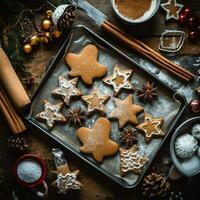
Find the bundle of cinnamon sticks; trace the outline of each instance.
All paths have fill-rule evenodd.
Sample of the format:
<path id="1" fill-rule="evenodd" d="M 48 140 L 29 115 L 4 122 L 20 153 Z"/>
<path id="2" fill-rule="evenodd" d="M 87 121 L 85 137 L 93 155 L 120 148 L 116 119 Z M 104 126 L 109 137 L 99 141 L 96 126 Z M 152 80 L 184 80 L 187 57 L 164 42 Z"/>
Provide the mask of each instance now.
<path id="1" fill-rule="evenodd" d="M 0 89 L 0 109 L 3 113 L 7 122 L 11 129 L 14 134 L 20 133 L 26 130 L 26 126 L 24 124 L 22 120 L 17 113 L 9 100 L 5 92 L 1 86 Z"/>

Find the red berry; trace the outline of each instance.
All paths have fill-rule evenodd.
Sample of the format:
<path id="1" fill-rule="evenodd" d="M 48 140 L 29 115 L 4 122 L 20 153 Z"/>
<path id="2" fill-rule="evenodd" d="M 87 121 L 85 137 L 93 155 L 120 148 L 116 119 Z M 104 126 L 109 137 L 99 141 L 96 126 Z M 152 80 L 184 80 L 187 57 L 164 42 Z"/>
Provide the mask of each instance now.
<path id="1" fill-rule="evenodd" d="M 190 7 L 185 7 L 182 12 L 182 14 L 186 15 L 186 18 L 188 18 L 191 14 L 192 11 Z"/>
<path id="2" fill-rule="evenodd" d="M 194 31 L 193 31 L 191 32 L 190 32 L 188 36 L 191 41 L 195 41 L 198 37 L 199 36 L 198 32 Z"/>
<path id="3" fill-rule="evenodd" d="M 180 15 L 178 20 L 180 24 L 185 24 L 187 19 L 186 15 L 182 14 Z"/>
<path id="4" fill-rule="evenodd" d="M 188 20 L 188 25 L 191 27 L 195 27 L 197 25 L 196 21 L 194 17 L 190 17 Z"/>
<path id="5" fill-rule="evenodd" d="M 200 111 L 200 100 L 199 99 L 195 99 L 191 101 L 189 105 L 190 110 L 194 113 L 199 113 Z"/>

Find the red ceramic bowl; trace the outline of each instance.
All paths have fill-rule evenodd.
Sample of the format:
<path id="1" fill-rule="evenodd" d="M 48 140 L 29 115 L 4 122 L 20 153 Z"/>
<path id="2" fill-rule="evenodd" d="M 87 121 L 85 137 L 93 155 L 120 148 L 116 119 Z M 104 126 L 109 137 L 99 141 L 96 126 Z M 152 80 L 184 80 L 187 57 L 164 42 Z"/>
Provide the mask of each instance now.
<path id="1" fill-rule="evenodd" d="M 18 159 L 17 160 L 14 164 L 13 169 L 12 171 L 15 178 L 19 184 L 25 187 L 32 188 L 37 186 L 41 184 L 43 184 L 46 174 L 46 165 L 44 160 L 40 157 L 36 155 L 32 154 L 26 154 L 22 156 Z M 42 171 L 42 173 L 40 177 L 37 181 L 29 183 L 26 182 L 20 179 L 17 173 L 17 168 L 20 163 L 21 162 L 26 160 L 33 160 L 38 163 L 41 167 Z"/>

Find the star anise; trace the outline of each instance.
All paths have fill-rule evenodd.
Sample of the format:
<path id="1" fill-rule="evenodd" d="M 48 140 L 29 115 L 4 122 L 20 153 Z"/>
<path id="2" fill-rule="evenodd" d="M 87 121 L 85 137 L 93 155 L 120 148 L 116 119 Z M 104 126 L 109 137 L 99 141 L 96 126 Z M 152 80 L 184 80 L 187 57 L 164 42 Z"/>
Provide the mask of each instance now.
<path id="1" fill-rule="evenodd" d="M 79 125 L 81 126 L 85 120 L 85 112 L 81 110 L 80 106 L 79 108 L 75 108 L 71 109 L 68 110 L 69 113 L 66 117 L 66 118 L 68 122 L 73 124 L 74 125 L 78 124 Z"/>
<path id="2" fill-rule="evenodd" d="M 120 142 L 124 144 L 128 147 L 130 147 L 134 145 L 132 144 L 136 144 L 138 140 L 137 133 L 138 135 L 138 130 L 134 128 L 124 128 L 122 133 L 120 135 Z"/>
<path id="3" fill-rule="evenodd" d="M 156 87 L 154 87 L 154 82 L 150 83 L 149 80 L 145 85 L 144 83 L 142 89 L 138 90 L 138 96 L 143 102 L 147 102 L 147 101 L 151 102 L 157 98 L 158 94 L 158 88 Z"/>

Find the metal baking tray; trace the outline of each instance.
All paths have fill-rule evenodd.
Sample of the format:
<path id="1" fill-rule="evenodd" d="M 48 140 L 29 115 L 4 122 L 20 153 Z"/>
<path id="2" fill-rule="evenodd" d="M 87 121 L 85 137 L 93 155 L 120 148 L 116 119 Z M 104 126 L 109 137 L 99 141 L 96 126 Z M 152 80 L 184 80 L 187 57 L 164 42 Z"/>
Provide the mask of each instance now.
<path id="1" fill-rule="evenodd" d="M 85 161 L 122 186 L 126 188 L 132 188 L 138 185 L 143 176 L 162 145 L 186 107 L 186 102 L 184 97 L 174 91 L 158 80 L 152 75 L 147 72 L 133 60 L 106 41 L 84 26 L 80 25 L 73 29 L 68 40 L 66 40 L 52 63 L 46 75 L 32 98 L 32 101 L 26 113 L 26 119 L 35 126 Z M 166 134 L 163 139 L 154 139 L 148 144 L 145 143 L 143 134 L 138 134 L 138 142 L 139 152 L 149 157 L 149 162 L 144 167 L 140 175 L 133 174 L 123 177 L 120 174 L 120 166 L 119 153 L 111 157 L 105 158 L 102 164 L 97 163 L 92 157 L 92 156 L 81 153 L 79 149 L 81 144 L 75 134 L 78 127 L 74 127 L 68 124 L 64 125 L 56 125 L 51 131 L 47 129 L 45 123 L 38 122 L 34 117 L 35 115 L 43 110 L 43 100 L 48 99 L 52 104 L 61 101 L 51 95 L 51 91 L 58 86 L 58 76 L 65 74 L 66 78 L 69 70 L 64 60 L 65 55 L 69 52 L 79 53 L 85 45 L 92 43 L 97 46 L 99 51 L 98 61 L 108 67 L 108 75 L 112 73 L 114 64 L 118 64 L 125 69 L 129 68 L 133 69 L 133 76 L 131 77 L 131 81 L 136 88 L 141 88 L 143 83 L 147 81 L 153 81 L 159 87 L 159 97 L 153 104 L 144 104 L 139 101 L 136 92 L 132 92 L 136 104 L 144 105 L 145 111 L 156 117 L 163 116 L 165 121 L 162 127 Z M 113 98 L 112 96 L 113 92 L 112 88 L 102 83 L 101 79 L 96 79 L 92 87 L 87 87 L 79 78 L 78 87 L 82 92 L 84 94 L 89 94 L 94 86 L 98 86 L 99 90 L 104 94 L 107 93 L 111 95 L 111 97 L 106 106 L 107 113 L 110 113 L 114 107 Z M 112 128 L 110 138 L 119 144 L 119 132 L 117 120 L 111 120 Z M 87 118 L 84 126 L 89 127 L 93 124 L 100 115 L 99 113 L 95 113 Z M 88 110 L 80 98 L 70 103 L 70 108 L 80 106 L 84 110 Z M 123 90 L 117 97 L 123 99 L 129 93 Z M 68 107 L 64 107 L 62 113 L 66 115 Z M 143 118 L 142 113 L 139 117 L 139 121 L 142 122 Z"/>

